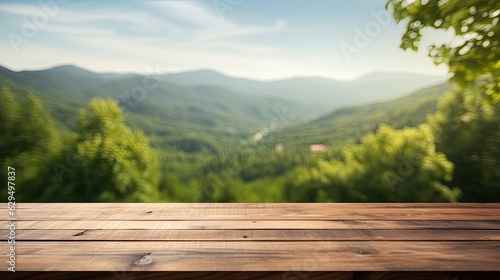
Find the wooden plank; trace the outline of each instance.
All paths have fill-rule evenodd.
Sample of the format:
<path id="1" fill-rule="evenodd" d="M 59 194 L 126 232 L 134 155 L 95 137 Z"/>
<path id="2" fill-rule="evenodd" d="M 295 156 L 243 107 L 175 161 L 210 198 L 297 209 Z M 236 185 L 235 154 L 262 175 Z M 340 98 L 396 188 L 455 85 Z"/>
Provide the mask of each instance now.
<path id="1" fill-rule="evenodd" d="M 307 270 L 484 270 L 500 267 L 500 204 L 333 204 L 272 204 L 258 203 L 202 204 L 170 203 L 144 204 L 122 203 L 95 204 L 73 203 L 54 204 L 42 203 L 22 203 L 17 205 L 17 242 L 18 270 L 40 268 L 51 270 L 152 270 L 234 271 Z M 6 251 L 8 230 L 0 228 L 1 249 Z M 0 261 L 6 261 L 7 256 L 0 256 Z"/>
<path id="2" fill-rule="evenodd" d="M 151 210 L 158 209 L 172 208 L 183 209 L 219 209 L 236 208 L 240 207 L 249 209 L 254 208 L 278 209 L 288 208 L 303 209 L 326 208 L 352 208 L 357 209 L 361 208 L 365 209 L 382 208 L 456 208 L 484 208 L 500 209 L 500 203 L 176 203 L 172 202 L 164 203 L 77 203 L 30 203 L 23 202 L 15 204 L 17 209 L 52 209 L 57 208 L 61 209 L 65 207 L 78 207 L 79 209 L 94 208 L 104 209 L 109 208 L 118 209 L 122 208 L 133 209 L 141 209 L 150 208 Z M 7 203 L 0 203 L 0 207 L 7 208 Z"/>
<path id="3" fill-rule="evenodd" d="M 85 280 L 89 279 L 98 280 L 161 280 L 165 279 L 172 280 L 198 280 L 202 279 L 215 280 L 304 280 L 414 280 L 475 280 L 479 279 L 484 280 L 493 280 L 500 279 L 500 272 L 438 272 L 434 271 L 428 272 L 338 272 L 312 272 L 308 271 L 268 272 L 154 272 L 144 271 L 110 272 L 18 272 L 14 273 L 8 272 L 0 272 L 0 279 L 11 280 L 17 279 L 28 280 Z"/>
<path id="4" fill-rule="evenodd" d="M 194 229 L 198 230 L 207 229 L 447 229 L 451 230 L 458 229 L 500 229 L 500 221 L 392 221 L 306 221 L 214 221 L 97 221 L 86 220 L 82 221 L 17 221 L 17 230 L 30 229 L 48 230 L 57 229 L 78 229 L 82 230 L 91 229 L 153 229 L 157 230 L 164 229 Z"/>
<path id="5" fill-rule="evenodd" d="M 370 241 L 374 240 L 383 241 L 461 241 L 486 241 L 490 240 L 500 241 L 500 230 L 367 230 L 363 229 L 345 230 L 262 230 L 257 230 L 17 230 L 16 235 L 16 241 L 30 240 L 75 241 L 150 241 L 267 241 Z M 7 230 L 0 230 L 0 240 L 7 240 L 9 234 Z"/>
<path id="6" fill-rule="evenodd" d="M 9 280 L 19 279 L 26 280 L 86 280 L 90 279 L 95 280 L 163 280 L 173 280 L 302 280 L 353 280 L 354 272 L 324 272 L 294 271 L 284 272 L 280 271 L 274 272 L 163 272 L 140 272 L 136 271 L 118 272 L 21 272 L 16 273 L 6 272 L 0 272 L 0 279 Z M 442 276 L 439 280 L 444 280 Z M 479 278 L 483 280 L 488 278 Z"/>
<path id="7" fill-rule="evenodd" d="M 365 242 L 244 242 L 181 242 L 177 241 L 167 242 L 37 242 L 17 242 L 17 254 L 20 259 L 17 269 L 21 271 L 148 271 L 303 271 L 404 270 L 423 271 L 427 270 L 494 271 L 500 267 L 500 241 L 459 242 L 430 242 L 426 241 L 412 242 L 399 241 L 387 242 L 383 241 Z M 7 256 L 1 256 L 0 261 L 5 263 Z"/>
<path id="8" fill-rule="evenodd" d="M 356 277 L 352 280 L 496 280 L 500 279 L 500 272 L 440 272 L 436 271 L 422 272 L 401 272 L 368 272 L 354 273 Z"/>
<path id="9" fill-rule="evenodd" d="M 302 206 L 292 207 L 275 207 L 281 204 L 271 204 L 273 207 L 266 208 L 260 207 L 248 208 L 241 204 L 233 204 L 235 208 L 204 208 L 197 204 L 195 208 L 180 208 L 167 204 L 161 204 L 151 208 L 146 204 L 140 208 L 128 206 L 132 204 L 118 204 L 114 207 L 108 206 L 99 207 L 99 204 L 92 208 L 92 204 L 65 204 L 60 206 L 49 208 L 18 209 L 16 213 L 18 220 L 40 221 L 51 220 L 55 217 L 60 221 L 83 220 L 142 220 L 158 221 L 167 220 L 188 220 L 192 221 L 201 220 L 323 220 L 377 220 L 381 221 L 398 220 L 500 220 L 500 209 L 492 208 L 439 208 L 439 212 L 434 208 L 343 208 L 330 204 L 321 206 L 314 204 L 309 207 Z"/>

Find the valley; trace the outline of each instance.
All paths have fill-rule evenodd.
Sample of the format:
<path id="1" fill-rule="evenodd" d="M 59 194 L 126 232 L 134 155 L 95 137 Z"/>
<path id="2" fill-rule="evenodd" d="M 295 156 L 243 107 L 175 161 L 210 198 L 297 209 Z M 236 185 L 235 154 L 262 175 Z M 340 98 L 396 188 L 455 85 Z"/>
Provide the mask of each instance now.
<path id="1" fill-rule="evenodd" d="M 281 81 L 263 82 L 233 78 L 211 71 L 206 71 L 146 76 L 131 74 L 100 74 L 72 66 L 61 66 L 45 70 L 15 72 L 5 68 L 0 69 L 0 81 L 13 92 L 16 99 L 20 100 L 29 92 L 36 95 L 53 118 L 59 136 L 64 139 L 78 133 L 78 112 L 94 98 L 111 98 L 119 105 L 124 114 L 125 123 L 132 129 L 143 131 L 159 158 L 160 178 L 159 188 L 162 200 L 177 201 L 265 201 L 270 202 L 287 201 L 282 192 L 287 178 L 294 169 L 311 166 L 319 159 L 334 159 L 342 147 L 359 142 L 364 134 L 376 131 L 378 126 L 383 123 L 399 128 L 418 125 L 426 121 L 427 115 L 435 112 L 438 98 L 450 87 L 444 83 L 439 84 L 440 78 L 415 75 L 378 73 L 349 82 L 314 78 L 300 78 Z M 315 153 L 310 151 L 310 145 L 324 145 L 325 152 Z M 401 80 L 401 84 L 393 83 L 390 89 L 385 88 L 389 80 Z M 423 88 L 407 94 L 417 87 Z M 371 98 L 358 98 L 362 94 Z M 367 90 L 377 94 L 366 94 Z"/>

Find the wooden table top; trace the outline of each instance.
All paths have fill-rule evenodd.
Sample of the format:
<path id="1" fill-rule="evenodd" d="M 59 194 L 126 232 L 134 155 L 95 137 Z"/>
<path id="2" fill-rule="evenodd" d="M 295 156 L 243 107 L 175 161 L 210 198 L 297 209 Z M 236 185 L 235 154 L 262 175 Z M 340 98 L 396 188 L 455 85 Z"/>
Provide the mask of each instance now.
<path id="1" fill-rule="evenodd" d="M 486 204 L 357 203 L 303 203 L 299 204 L 237 203 L 17 203 L 15 219 L 10 221 L 7 214 L 2 217 L 4 224 L 15 221 L 16 271 L 377 271 L 384 270 L 441 271 L 494 271 L 500 269 L 500 203 Z M 1 263 L 5 264 L 7 260 L 9 230 L 4 226 L 0 231 L 1 247 Z M 6 210 L 7 203 L 1 205 Z"/>

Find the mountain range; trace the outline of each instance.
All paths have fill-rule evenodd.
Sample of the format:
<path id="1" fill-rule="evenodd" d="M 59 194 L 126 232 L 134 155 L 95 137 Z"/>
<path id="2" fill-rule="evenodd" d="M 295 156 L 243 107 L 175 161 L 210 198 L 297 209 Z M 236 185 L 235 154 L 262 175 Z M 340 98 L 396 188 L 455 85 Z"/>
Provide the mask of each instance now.
<path id="1" fill-rule="evenodd" d="M 59 126 L 74 129 L 78 109 L 86 107 L 90 99 L 96 97 L 116 99 L 127 114 L 126 122 L 133 127 L 139 128 L 159 142 L 164 143 L 166 138 L 193 137 L 200 133 L 210 135 L 216 140 L 221 134 L 246 137 L 264 129 L 282 128 L 286 126 L 296 127 L 305 122 L 298 131 L 307 131 L 314 127 L 328 127 L 331 119 L 354 112 L 357 118 L 360 111 L 355 106 L 394 99 L 404 96 L 417 89 L 442 82 L 445 78 L 405 73 L 375 73 L 351 81 L 337 80 L 315 77 L 303 77 L 272 81 L 259 81 L 232 77 L 210 70 L 162 74 L 151 76 L 135 74 L 96 73 L 74 66 L 66 65 L 43 70 L 29 71 L 13 71 L 0 66 L 0 81 L 2 85 L 8 85 L 18 98 L 29 91 L 39 96 L 45 106 L 56 120 Z M 435 88 L 417 98 L 425 98 L 435 103 L 436 94 L 443 90 Z M 383 106 L 375 110 L 380 114 L 385 114 Z"/>
<path id="2" fill-rule="evenodd" d="M 316 77 L 302 77 L 271 81 L 259 81 L 230 77 L 211 70 L 196 71 L 162 75 L 164 80 L 178 85 L 187 86 L 212 85 L 229 89 L 246 95 L 257 96 L 270 96 L 299 101 L 303 104 L 314 104 L 317 111 L 322 113 L 346 106 L 368 104 L 376 101 L 387 100 L 405 95 L 420 88 L 444 82 L 447 78 L 407 73 L 383 73 L 379 72 L 366 75 L 353 80 L 338 80 Z"/>

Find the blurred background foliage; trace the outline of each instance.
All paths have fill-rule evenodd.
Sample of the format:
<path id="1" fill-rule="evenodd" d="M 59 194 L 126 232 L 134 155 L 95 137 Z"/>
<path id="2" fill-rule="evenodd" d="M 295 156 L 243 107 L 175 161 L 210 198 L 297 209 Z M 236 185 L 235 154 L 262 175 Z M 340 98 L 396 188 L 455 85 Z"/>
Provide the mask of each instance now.
<path id="1" fill-rule="evenodd" d="M 429 55 L 436 63 L 448 65 L 452 77 L 448 83 L 421 90 L 400 99 L 363 106 L 343 108 L 317 119 L 289 125 L 269 112 L 278 105 L 274 99 L 256 102 L 210 88 L 183 89 L 169 84 L 151 91 L 139 106 L 133 106 L 117 94 L 141 82 L 138 76 L 119 82 L 104 79 L 104 86 L 92 88 L 93 74 L 79 73 L 74 84 L 58 83 L 58 87 L 51 86 L 50 79 L 30 77 L 25 84 L 4 73 L 0 77 L 3 86 L 0 90 L 0 155 L 2 171 L 11 166 L 16 168 L 16 200 L 21 201 L 92 201 L 243 202 L 438 202 L 470 201 L 481 202 L 500 201 L 500 96 L 499 3 L 495 1 L 391 0 L 386 4 L 396 20 L 406 23 L 407 28 L 402 40 L 402 49 L 418 50 L 423 28 L 433 28 L 454 31 L 456 38 L 453 43 L 429 47 Z M 268 127 L 273 132 L 261 140 L 253 138 L 256 126 L 272 119 L 279 125 Z M 326 152 L 312 152 L 308 147 L 316 143 L 325 144 Z M 90 87 L 95 93 L 92 98 L 78 88 Z M 0 181 L 7 182 L 7 172 L 0 172 Z M 74 113 L 74 107 L 84 107 L 78 115 Z M 5 202 L 6 190 L 0 196 Z M 161 95 L 162 91 L 168 91 L 171 95 Z"/>

